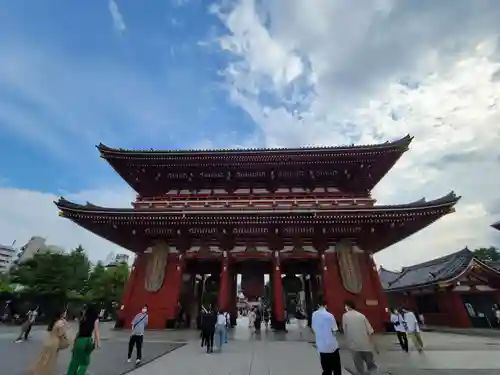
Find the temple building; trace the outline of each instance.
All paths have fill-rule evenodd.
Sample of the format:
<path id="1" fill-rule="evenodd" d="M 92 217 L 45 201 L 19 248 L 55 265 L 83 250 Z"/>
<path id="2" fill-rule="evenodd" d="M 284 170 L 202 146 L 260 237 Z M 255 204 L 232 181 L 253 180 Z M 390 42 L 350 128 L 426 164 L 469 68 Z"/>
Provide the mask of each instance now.
<path id="1" fill-rule="evenodd" d="M 489 328 L 498 327 L 495 317 L 495 312 L 500 304 L 500 265 L 494 262 L 486 264 L 475 258 L 473 252 L 466 248 L 446 256 L 423 263 L 403 268 L 399 273 L 380 268 L 379 273 L 390 306 L 395 308 L 404 306 L 423 316 L 426 325 L 465 328 L 475 327 L 482 328 Z"/>
<path id="2" fill-rule="evenodd" d="M 61 215 L 96 234 L 137 254 L 123 298 L 120 315 L 127 326 L 143 304 L 148 303 L 150 312 L 149 328 L 173 327 L 180 310 L 189 311 L 193 319 L 202 304 L 216 304 L 220 309 L 237 312 L 237 277 L 240 273 L 243 292 L 250 299 L 258 298 L 265 293 L 264 275 L 269 275 L 273 326 L 278 330 L 285 329 L 285 315 L 290 295 L 303 296 L 309 317 L 316 304 L 317 295 L 324 294 L 329 310 L 339 318 L 344 310 L 343 301 L 348 298 L 354 300 L 376 329 L 382 330 L 387 319 L 387 303 L 373 258 L 373 254 L 404 239 L 452 211 L 459 198 L 453 192 L 439 199 L 395 205 L 377 205 L 370 192 L 409 148 L 413 137 L 407 136 L 396 141 L 376 145 L 283 149 L 251 149 L 168 151 L 114 149 L 101 144 L 97 147 L 102 157 L 138 194 L 132 208 L 106 208 L 87 203 L 83 205 L 70 202 L 62 198 L 56 202 Z"/>

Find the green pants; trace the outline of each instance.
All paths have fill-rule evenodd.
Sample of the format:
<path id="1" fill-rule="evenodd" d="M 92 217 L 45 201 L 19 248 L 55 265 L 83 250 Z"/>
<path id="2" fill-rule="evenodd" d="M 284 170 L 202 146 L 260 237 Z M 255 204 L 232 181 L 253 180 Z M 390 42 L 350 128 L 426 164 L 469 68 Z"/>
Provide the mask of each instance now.
<path id="1" fill-rule="evenodd" d="M 86 375 L 88 367 L 90 363 L 91 350 L 88 349 L 92 347 L 92 339 L 84 337 L 85 338 L 77 338 L 75 341 L 72 352 L 72 356 L 66 375 Z"/>

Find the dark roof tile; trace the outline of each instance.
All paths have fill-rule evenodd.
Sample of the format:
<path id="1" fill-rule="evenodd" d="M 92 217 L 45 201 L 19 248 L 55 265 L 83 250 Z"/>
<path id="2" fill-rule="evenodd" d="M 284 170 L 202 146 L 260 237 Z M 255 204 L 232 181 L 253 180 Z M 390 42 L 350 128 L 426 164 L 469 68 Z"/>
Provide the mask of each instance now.
<path id="1" fill-rule="evenodd" d="M 457 276 L 467 268 L 473 258 L 473 254 L 468 248 L 464 249 L 449 255 L 408 267 L 404 267 L 397 278 L 390 279 L 389 271 L 384 270 L 380 277 L 383 285 L 386 290 L 390 291 L 406 289 L 411 289 L 432 284 L 450 279 Z M 393 272 L 393 277 L 397 274 Z"/>

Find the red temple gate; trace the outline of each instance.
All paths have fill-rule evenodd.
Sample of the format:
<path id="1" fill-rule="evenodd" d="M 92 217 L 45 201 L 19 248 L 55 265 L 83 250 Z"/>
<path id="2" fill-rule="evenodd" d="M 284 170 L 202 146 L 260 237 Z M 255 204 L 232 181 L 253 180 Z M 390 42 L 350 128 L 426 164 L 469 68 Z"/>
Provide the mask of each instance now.
<path id="1" fill-rule="evenodd" d="M 315 296 L 319 290 L 326 298 L 328 308 L 338 319 L 342 315 L 344 299 L 354 300 L 376 329 L 382 329 L 387 316 L 386 303 L 372 255 L 420 230 L 451 211 L 459 198 L 452 193 L 439 199 L 399 205 L 376 205 L 370 193 L 373 188 L 408 148 L 412 138 L 408 136 L 396 141 L 377 145 L 321 148 L 195 151 L 148 151 L 113 149 L 102 145 L 98 146 L 101 155 L 138 194 L 132 209 L 109 208 L 71 203 L 62 198 L 56 203 L 62 215 L 91 231 L 138 254 L 122 302 L 121 316 L 126 327 L 143 304 L 148 303 L 150 310 L 149 328 L 173 327 L 181 301 L 189 312 L 196 313 L 207 285 L 205 275 L 211 275 L 210 283 L 212 303 L 225 310 L 236 310 L 236 274 L 252 262 L 254 275 L 269 274 L 273 301 L 273 313 L 276 329 L 285 329 L 285 311 L 283 275 L 300 275 L 309 312 L 315 307 Z M 261 281 L 247 284 L 251 294 L 257 295 L 263 292 Z"/>

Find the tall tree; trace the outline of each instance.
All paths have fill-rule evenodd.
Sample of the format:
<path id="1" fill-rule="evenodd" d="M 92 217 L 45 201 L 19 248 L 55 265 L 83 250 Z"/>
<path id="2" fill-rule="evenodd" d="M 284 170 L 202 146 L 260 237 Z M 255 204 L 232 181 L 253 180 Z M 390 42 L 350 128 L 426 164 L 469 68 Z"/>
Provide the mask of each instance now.
<path id="1" fill-rule="evenodd" d="M 500 250 L 495 247 L 491 246 L 487 248 L 479 248 L 473 251 L 475 257 L 481 261 L 486 262 L 496 262 L 500 261 Z"/>
<path id="2" fill-rule="evenodd" d="M 14 292 L 14 287 L 11 282 L 11 278 L 9 273 L 0 273 L 0 293 L 10 293 Z"/>
<path id="3" fill-rule="evenodd" d="M 66 303 L 71 294 L 72 274 L 72 269 L 69 268 L 68 255 L 64 254 L 50 253 L 36 254 L 33 258 L 21 263 L 12 269 L 11 273 L 13 282 L 19 284 L 23 287 L 22 292 L 29 300 L 45 307 L 46 310 L 51 311 Z"/>
<path id="4" fill-rule="evenodd" d="M 113 267 L 105 268 L 100 261 L 92 271 L 89 278 L 89 289 L 86 297 L 87 301 L 90 301 L 99 305 L 103 308 L 108 310 L 112 310 L 114 305 L 120 302 L 123 295 L 124 286 L 129 276 L 129 268 L 127 264 L 120 264 Z"/>
<path id="5" fill-rule="evenodd" d="M 88 288 L 88 281 L 91 267 L 91 263 L 83 247 L 80 244 L 78 247 L 71 251 L 67 257 L 68 270 L 71 274 L 71 278 L 68 282 L 68 287 L 74 295 L 83 295 Z"/>

